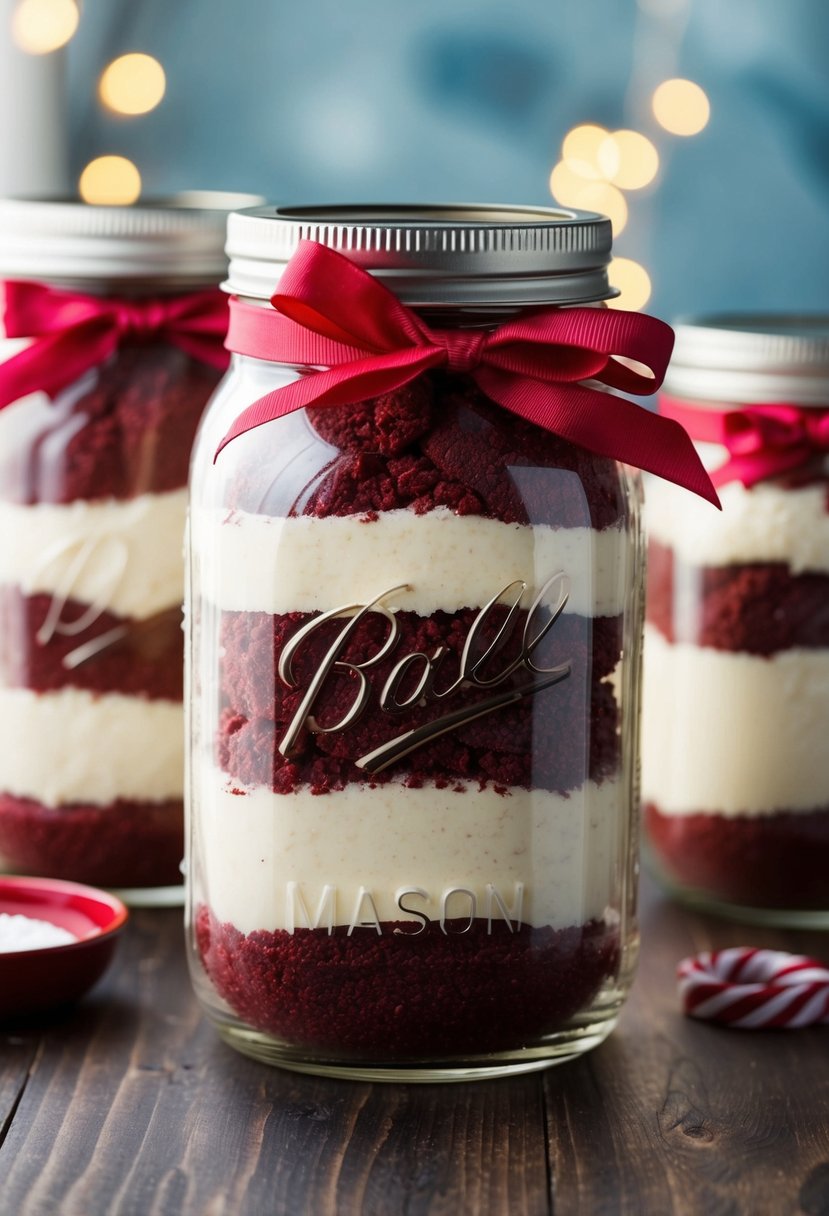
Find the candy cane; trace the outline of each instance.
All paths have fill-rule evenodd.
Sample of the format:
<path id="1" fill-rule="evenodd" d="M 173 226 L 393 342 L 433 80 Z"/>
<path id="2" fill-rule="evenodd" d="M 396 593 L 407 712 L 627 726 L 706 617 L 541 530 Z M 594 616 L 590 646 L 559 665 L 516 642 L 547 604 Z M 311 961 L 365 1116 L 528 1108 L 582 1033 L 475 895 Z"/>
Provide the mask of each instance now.
<path id="1" fill-rule="evenodd" d="M 767 1027 L 794 1028 L 820 1023 L 829 1023 L 829 969 L 812 958 L 772 950 L 737 947 L 713 952 L 703 952 L 681 961 L 677 969 L 678 986 L 684 1013 L 696 1018 L 715 1021 L 739 1028 L 758 1028 Z"/>

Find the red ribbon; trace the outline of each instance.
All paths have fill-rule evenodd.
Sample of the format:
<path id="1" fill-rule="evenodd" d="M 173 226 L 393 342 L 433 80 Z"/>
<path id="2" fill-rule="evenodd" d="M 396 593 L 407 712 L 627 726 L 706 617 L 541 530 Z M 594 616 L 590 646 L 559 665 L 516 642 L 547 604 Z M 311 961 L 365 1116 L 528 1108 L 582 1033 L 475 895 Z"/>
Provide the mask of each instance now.
<path id="1" fill-rule="evenodd" d="M 719 404 L 700 406 L 664 394 L 659 400 L 662 415 L 679 423 L 697 441 L 721 445 L 727 449 L 729 458 L 710 475 L 716 487 L 737 479 L 748 488 L 763 480 L 799 468 L 820 453 L 829 453 L 829 408 L 802 407 L 788 404 L 764 404 L 732 408 Z"/>
<path id="2" fill-rule="evenodd" d="M 719 505 L 717 495 L 687 435 L 679 425 L 618 396 L 581 382 L 589 380 L 629 393 L 653 393 L 661 383 L 674 341 L 671 328 L 643 314 L 593 308 L 539 309 L 491 329 L 432 329 L 379 281 L 335 250 L 311 241 L 302 241 L 285 269 L 271 302 L 278 313 L 233 299 L 227 345 L 231 351 L 271 361 L 324 368 L 265 395 L 241 413 L 216 450 L 243 433 L 303 407 L 347 405 L 393 391 L 432 367 L 470 374 L 486 396 L 508 410 L 589 450 L 659 474 Z"/>
<path id="3" fill-rule="evenodd" d="M 33 392 L 42 391 L 52 397 L 92 368 L 106 362 L 124 339 L 151 337 L 168 342 L 187 354 L 220 370 L 226 368 L 229 358 L 222 344 L 227 325 L 227 298 L 217 289 L 153 298 L 116 298 L 68 292 L 36 283 L 6 281 L 4 323 L 7 337 L 35 339 L 28 347 L 0 365 L 0 409 Z"/>

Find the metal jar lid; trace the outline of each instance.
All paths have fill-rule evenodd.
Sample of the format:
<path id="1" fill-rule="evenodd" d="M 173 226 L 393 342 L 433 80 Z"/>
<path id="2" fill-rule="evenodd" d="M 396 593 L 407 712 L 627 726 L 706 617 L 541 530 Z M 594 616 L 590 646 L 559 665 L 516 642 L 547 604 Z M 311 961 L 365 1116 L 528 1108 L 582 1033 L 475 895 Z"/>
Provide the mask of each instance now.
<path id="1" fill-rule="evenodd" d="M 0 199 L 0 278 L 36 280 L 89 289 L 113 287 L 125 281 L 154 287 L 167 285 L 184 288 L 218 283 L 227 272 L 224 244 L 228 211 L 262 201 L 253 195 L 198 190 L 129 206 L 88 205 L 78 201 L 17 198 Z"/>
<path id="2" fill-rule="evenodd" d="M 671 395 L 697 401 L 703 408 L 706 402 L 745 404 L 778 403 L 821 406 L 829 405 L 829 315 L 718 314 L 692 318 L 677 325 L 674 353 L 665 381 L 665 391 Z"/>
<path id="3" fill-rule="evenodd" d="M 610 260 L 612 235 L 610 220 L 597 214 L 555 208 L 451 204 L 447 205 L 386 205 L 255 208 L 230 215 L 226 251 L 229 258 L 228 291 L 253 299 L 268 299 L 273 294 L 282 270 L 302 238 L 316 241 L 339 251 L 383 281 L 409 306 L 491 308 L 515 305 L 570 304 L 601 300 L 618 294 L 608 284 L 607 267 Z"/>

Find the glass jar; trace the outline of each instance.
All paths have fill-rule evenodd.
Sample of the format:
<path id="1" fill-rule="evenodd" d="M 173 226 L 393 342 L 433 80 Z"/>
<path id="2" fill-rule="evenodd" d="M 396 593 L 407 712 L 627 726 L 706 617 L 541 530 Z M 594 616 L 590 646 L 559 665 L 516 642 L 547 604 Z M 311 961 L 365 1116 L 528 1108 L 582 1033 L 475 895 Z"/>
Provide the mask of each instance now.
<path id="1" fill-rule="evenodd" d="M 133 901 L 181 899 L 183 846 L 182 547 L 190 447 L 202 410 L 228 362 L 222 346 L 227 304 L 217 285 L 226 268 L 223 247 L 227 211 L 250 196 L 198 194 L 136 207 L 97 207 L 67 201 L 5 200 L 0 203 L 0 274 L 3 278 L 5 335 L 0 342 L 0 573 L 0 852 L 13 870 L 122 888 Z"/>
<path id="2" fill-rule="evenodd" d="M 379 1079 L 452 1079 L 535 1069 L 600 1043 L 613 1026 L 631 981 L 636 953 L 635 881 L 640 635 L 644 617 L 637 474 L 503 408 L 481 390 L 473 351 L 501 322 L 533 315 L 533 307 L 598 302 L 609 296 L 610 223 L 600 216 L 543 209 L 483 208 L 257 210 L 230 216 L 229 230 L 232 365 L 201 426 L 192 465 L 186 605 L 190 738 L 187 897 L 191 970 L 200 1002 L 226 1041 L 255 1058 L 302 1070 Z M 382 355 L 347 389 L 241 434 L 214 454 L 242 412 L 326 382 L 338 338 L 346 364 L 359 356 L 350 320 L 373 310 L 374 353 L 389 329 L 382 301 L 366 298 L 364 281 L 389 285 L 390 313 L 401 300 L 416 310 L 398 324 L 411 333 L 428 322 L 453 355 L 388 388 Z M 266 305 L 272 294 L 284 315 L 287 273 L 322 284 L 322 296 L 299 307 L 302 318 L 336 303 L 338 317 L 318 335 L 284 346 L 283 335 L 307 330 Z M 570 314 L 588 327 L 620 315 L 586 307 Z"/>
<path id="3" fill-rule="evenodd" d="M 829 322 L 824 318 L 716 316 L 680 326 L 661 410 L 686 425 L 720 489 L 723 512 L 719 516 L 659 481 L 647 487 L 649 570 L 643 715 L 643 800 L 650 862 L 667 886 L 685 899 L 736 918 L 792 925 L 829 925 L 829 649 Z"/>

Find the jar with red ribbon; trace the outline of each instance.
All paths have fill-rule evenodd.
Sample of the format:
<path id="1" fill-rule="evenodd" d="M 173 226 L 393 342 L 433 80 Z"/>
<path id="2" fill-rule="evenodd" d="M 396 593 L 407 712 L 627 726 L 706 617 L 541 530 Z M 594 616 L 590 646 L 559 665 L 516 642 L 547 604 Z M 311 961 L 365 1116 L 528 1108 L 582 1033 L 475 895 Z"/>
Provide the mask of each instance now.
<path id="1" fill-rule="evenodd" d="M 333 208 L 248 211 L 229 218 L 232 368 L 202 422 L 192 465 L 187 614 L 190 704 L 188 897 L 191 970 L 199 999 L 224 1038 L 244 1052 L 291 1068 L 381 1079 L 467 1079 L 541 1067 L 596 1045 L 612 1028 L 630 983 L 636 954 L 635 880 L 640 641 L 643 597 L 637 464 L 675 476 L 716 497 L 684 431 L 610 390 L 648 392 L 660 381 L 673 342 L 670 329 L 654 318 L 607 309 L 611 224 L 597 215 L 520 207 Z"/>
<path id="2" fill-rule="evenodd" d="M 9 200 L 0 201 L 0 275 L 4 280 L 0 352 L 0 853 L 14 870 L 128 889 L 136 900 L 180 899 L 183 846 L 182 551 L 190 447 L 202 411 L 225 368 L 226 299 L 217 286 L 226 268 L 223 247 L 227 213 L 243 196 L 197 195 L 134 207 L 101 207 L 72 202 Z"/>
<path id="3" fill-rule="evenodd" d="M 649 852 L 656 871 L 676 894 L 734 917 L 782 924 L 829 925 L 829 557 L 829 318 L 757 316 L 714 316 L 681 325 L 660 408 L 662 415 L 681 422 L 693 437 L 722 499 L 722 515 L 705 510 L 661 481 L 648 486 L 649 573 L 643 719 L 643 800 Z"/>

